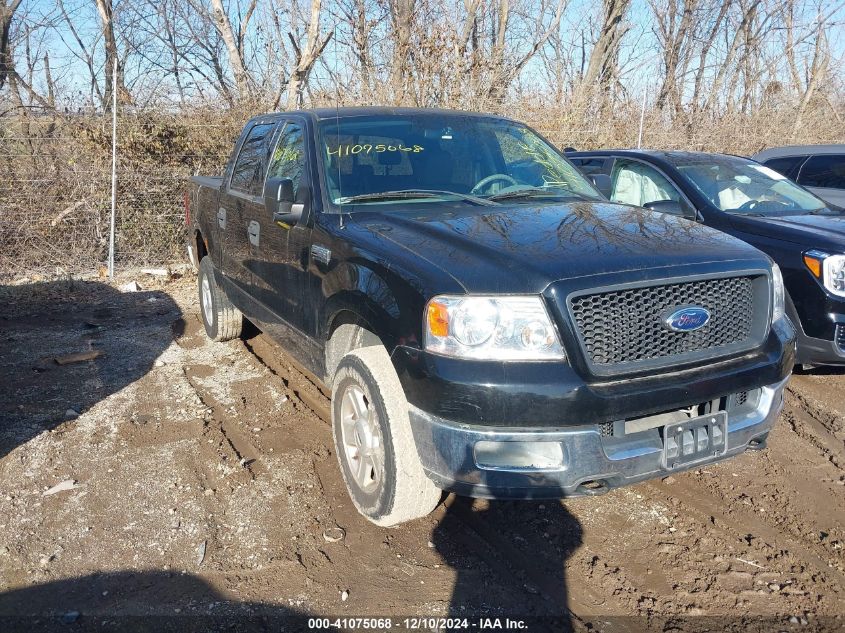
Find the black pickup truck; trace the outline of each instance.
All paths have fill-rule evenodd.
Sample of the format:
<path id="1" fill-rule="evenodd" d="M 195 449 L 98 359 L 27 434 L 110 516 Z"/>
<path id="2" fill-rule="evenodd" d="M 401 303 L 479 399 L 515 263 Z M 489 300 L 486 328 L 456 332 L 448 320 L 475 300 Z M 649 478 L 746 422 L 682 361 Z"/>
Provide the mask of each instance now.
<path id="1" fill-rule="evenodd" d="M 782 407 L 784 386 L 794 362 L 794 330 L 785 313 L 780 271 L 763 253 L 736 239 L 681 218 L 608 202 L 555 148 L 525 125 L 500 117 L 448 111 L 382 108 L 344 108 L 272 114 L 256 117 L 246 125 L 221 178 L 193 177 L 186 201 L 190 224 L 189 249 L 198 273 L 202 317 L 209 337 L 219 341 L 238 337 L 245 317 L 280 343 L 303 368 L 331 389 L 334 446 L 351 498 L 361 513 L 379 525 L 392 525 L 427 514 L 438 504 L 441 490 L 491 498 L 536 498 L 591 494 L 761 448 Z"/>

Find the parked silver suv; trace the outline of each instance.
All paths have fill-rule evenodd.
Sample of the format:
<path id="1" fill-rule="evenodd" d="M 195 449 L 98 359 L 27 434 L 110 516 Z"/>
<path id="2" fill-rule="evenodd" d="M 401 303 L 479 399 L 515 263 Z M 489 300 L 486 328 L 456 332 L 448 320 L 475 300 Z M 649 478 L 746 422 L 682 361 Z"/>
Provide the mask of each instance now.
<path id="1" fill-rule="evenodd" d="M 753 156 L 753 159 L 777 171 L 800 184 L 828 203 L 845 208 L 845 144 L 819 145 L 789 146 L 767 149 Z"/>

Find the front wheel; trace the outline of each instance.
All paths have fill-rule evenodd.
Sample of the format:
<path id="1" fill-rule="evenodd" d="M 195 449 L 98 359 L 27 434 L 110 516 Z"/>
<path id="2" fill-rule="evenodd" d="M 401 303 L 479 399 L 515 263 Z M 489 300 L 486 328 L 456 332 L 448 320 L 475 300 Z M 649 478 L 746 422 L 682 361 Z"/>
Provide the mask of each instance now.
<path id="1" fill-rule="evenodd" d="M 442 493 L 425 474 L 419 458 L 410 425 L 407 400 L 386 350 L 380 345 L 355 350 L 345 355 L 339 363 L 333 383 L 332 402 L 332 424 L 335 447 L 343 478 L 353 502 L 360 513 L 377 525 L 391 526 L 427 515 L 437 506 Z"/>
<path id="2" fill-rule="evenodd" d="M 213 265 L 210 258 L 206 255 L 200 262 L 198 281 L 199 299 L 202 318 L 206 333 L 211 340 L 220 342 L 231 340 L 240 336 L 243 328 L 243 315 L 231 302 L 216 282 Z"/>

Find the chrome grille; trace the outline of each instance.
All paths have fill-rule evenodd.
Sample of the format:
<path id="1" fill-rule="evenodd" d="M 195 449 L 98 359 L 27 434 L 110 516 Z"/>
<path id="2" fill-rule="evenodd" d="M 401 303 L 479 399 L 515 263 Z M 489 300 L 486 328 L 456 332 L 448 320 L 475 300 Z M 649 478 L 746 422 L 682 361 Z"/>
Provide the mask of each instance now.
<path id="1" fill-rule="evenodd" d="M 603 367 L 660 360 L 668 364 L 675 358 L 722 348 L 733 348 L 750 343 L 754 326 L 754 277 L 742 276 L 609 291 L 571 297 L 570 311 L 586 355 L 593 365 Z M 668 310 L 689 305 L 704 307 L 711 313 L 710 321 L 701 329 L 690 332 L 675 332 L 664 326 L 663 319 Z"/>
<path id="2" fill-rule="evenodd" d="M 835 339 L 836 343 L 841 350 L 845 351 L 845 325 L 837 324 L 835 332 Z"/>

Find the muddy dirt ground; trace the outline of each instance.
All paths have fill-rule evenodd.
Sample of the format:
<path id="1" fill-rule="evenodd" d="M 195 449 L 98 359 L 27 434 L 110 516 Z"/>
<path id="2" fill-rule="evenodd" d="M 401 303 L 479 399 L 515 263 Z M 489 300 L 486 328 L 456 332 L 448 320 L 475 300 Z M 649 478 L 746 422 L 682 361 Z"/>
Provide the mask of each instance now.
<path id="1" fill-rule="evenodd" d="M 172 280 L 137 275 L 110 285 L 98 281 L 49 282 L 0 288 L 0 623 L 73 630 L 91 623 L 120 630 L 129 621 L 179 628 L 260 627 L 300 613 L 321 616 L 421 616 L 504 617 L 558 616 L 562 619 L 529 619 L 530 630 L 643 630 L 842 630 L 845 626 L 845 372 L 823 368 L 796 375 L 790 384 L 786 409 L 766 448 L 726 463 L 590 498 L 553 502 L 486 502 L 447 497 L 431 516 L 394 529 L 377 528 L 358 516 L 345 493 L 332 450 L 325 395 L 292 367 L 281 352 L 255 331 L 225 345 L 207 341 L 198 318 L 193 274 Z M 97 359 L 58 365 L 55 357 L 94 350 Z M 137 278 L 141 291 L 120 292 L 119 284 Z"/>

